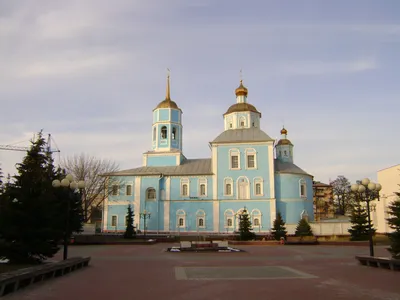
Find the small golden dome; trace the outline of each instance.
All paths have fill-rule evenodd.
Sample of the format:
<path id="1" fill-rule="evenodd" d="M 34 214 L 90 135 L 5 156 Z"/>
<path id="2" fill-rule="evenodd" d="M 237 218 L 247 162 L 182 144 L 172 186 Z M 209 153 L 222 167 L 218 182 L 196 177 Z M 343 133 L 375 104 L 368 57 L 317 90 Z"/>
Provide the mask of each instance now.
<path id="1" fill-rule="evenodd" d="M 227 111 L 224 115 L 226 115 L 235 112 L 239 112 L 248 111 L 258 113 L 259 113 L 261 117 L 261 113 L 251 104 L 243 102 L 239 103 L 236 103 L 230 106 Z"/>
<path id="2" fill-rule="evenodd" d="M 277 144 L 278 146 L 281 145 L 290 145 L 294 146 L 293 145 L 290 140 L 286 139 L 283 139 L 279 140 Z"/>
<path id="3" fill-rule="evenodd" d="M 173 101 L 169 99 L 166 99 L 164 100 L 157 105 L 156 109 L 163 108 L 169 108 L 180 109 L 177 104 Z"/>
<path id="4" fill-rule="evenodd" d="M 248 90 L 243 84 L 241 79 L 240 84 L 241 85 L 237 88 L 236 88 L 235 92 L 236 96 L 238 96 L 242 95 L 247 96 L 248 94 Z"/>
<path id="5" fill-rule="evenodd" d="M 287 130 L 283 127 L 280 133 L 283 135 L 287 135 Z"/>

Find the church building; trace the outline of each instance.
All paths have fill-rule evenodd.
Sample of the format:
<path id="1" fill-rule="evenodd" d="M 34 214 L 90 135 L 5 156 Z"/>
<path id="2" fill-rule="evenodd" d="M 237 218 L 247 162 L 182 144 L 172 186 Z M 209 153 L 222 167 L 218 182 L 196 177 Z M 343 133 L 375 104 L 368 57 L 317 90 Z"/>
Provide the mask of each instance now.
<path id="1" fill-rule="evenodd" d="M 134 224 L 142 232 L 145 225 L 148 232 L 156 232 L 231 233 L 238 230 L 239 214 L 246 208 L 250 216 L 254 232 L 269 232 L 279 211 L 287 224 L 297 224 L 301 217 L 313 221 L 313 177 L 294 164 L 293 144 L 288 138 L 288 132 L 284 127 L 281 131 L 281 139 L 277 142 L 260 128 L 261 113 L 247 100 L 248 90 L 241 81 L 239 87 L 235 90 L 236 100 L 223 115 L 223 131 L 209 143 L 211 151 L 209 158 L 195 159 L 187 158 L 183 152 L 183 141 L 182 111 L 170 96 L 170 81 L 168 75 L 166 98 L 155 107 L 152 114 L 153 124 L 149 131 L 152 137 L 152 149 L 143 154 L 143 166 L 107 174 L 110 192 L 104 203 L 102 228 L 104 232 L 124 231 L 128 204 L 132 206 L 135 215 Z"/>

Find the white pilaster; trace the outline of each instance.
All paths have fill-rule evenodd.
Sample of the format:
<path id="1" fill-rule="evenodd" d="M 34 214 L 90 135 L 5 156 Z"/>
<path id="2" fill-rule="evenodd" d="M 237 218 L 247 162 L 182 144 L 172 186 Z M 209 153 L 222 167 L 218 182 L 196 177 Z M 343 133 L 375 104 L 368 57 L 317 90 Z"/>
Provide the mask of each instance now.
<path id="1" fill-rule="evenodd" d="M 140 193 L 141 189 L 141 177 L 137 176 L 136 178 L 135 176 L 134 193 L 134 206 L 136 210 L 134 213 L 136 218 L 135 223 L 137 223 L 138 224 L 138 228 L 136 229 L 140 229 L 140 217 L 139 215 L 141 207 L 141 200 L 140 202 L 141 197 Z M 135 226 L 137 224 L 134 224 L 134 225 Z"/>
<path id="2" fill-rule="evenodd" d="M 169 176 L 165 181 L 165 191 L 164 210 L 164 231 L 169 231 L 170 229 L 170 189 L 171 179 Z"/>
<path id="3" fill-rule="evenodd" d="M 271 227 L 273 227 L 273 223 L 276 218 L 276 209 L 275 188 L 275 177 L 274 166 L 273 143 L 271 142 L 268 146 L 268 153 L 269 169 L 269 173 L 270 183 L 269 181 L 270 189 L 270 217 Z"/>
<path id="4" fill-rule="evenodd" d="M 218 188 L 218 180 L 217 182 L 218 174 L 218 155 L 217 157 L 218 151 L 218 146 L 212 146 L 212 168 L 213 176 L 212 174 L 213 188 L 213 198 L 212 196 L 213 202 L 213 228 L 214 232 L 219 232 L 219 209 Z"/>

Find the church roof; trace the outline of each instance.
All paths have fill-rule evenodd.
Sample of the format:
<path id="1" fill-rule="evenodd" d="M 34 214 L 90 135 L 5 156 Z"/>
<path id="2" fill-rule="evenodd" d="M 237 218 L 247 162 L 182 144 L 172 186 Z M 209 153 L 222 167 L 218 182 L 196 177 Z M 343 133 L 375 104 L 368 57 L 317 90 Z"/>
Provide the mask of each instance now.
<path id="1" fill-rule="evenodd" d="M 210 143 L 225 143 L 246 142 L 262 142 L 275 141 L 263 131 L 255 126 L 251 128 L 239 129 L 230 129 L 223 132 Z"/>
<path id="2" fill-rule="evenodd" d="M 299 174 L 307 175 L 312 176 L 300 168 L 296 165 L 292 163 L 288 162 L 283 162 L 278 159 L 275 159 L 274 162 L 275 168 L 275 172 L 280 173 Z"/>
<path id="3" fill-rule="evenodd" d="M 178 176 L 185 175 L 183 176 L 198 175 L 212 175 L 211 166 L 211 159 L 209 158 L 207 159 L 188 159 L 182 162 L 182 164 L 178 166 L 153 166 L 141 167 L 105 174 L 103 175 L 114 176 L 144 176 L 159 175 L 161 174 L 171 176 Z"/>
<path id="4" fill-rule="evenodd" d="M 249 103 L 245 102 L 239 102 L 241 103 L 236 103 L 230 106 L 224 115 L 224 116 L 231 113 L 236 112 L 241 112 L 248 111 L 257 113 L 261 115 L 261 114 L 255 107 L 255 106 Z"/>

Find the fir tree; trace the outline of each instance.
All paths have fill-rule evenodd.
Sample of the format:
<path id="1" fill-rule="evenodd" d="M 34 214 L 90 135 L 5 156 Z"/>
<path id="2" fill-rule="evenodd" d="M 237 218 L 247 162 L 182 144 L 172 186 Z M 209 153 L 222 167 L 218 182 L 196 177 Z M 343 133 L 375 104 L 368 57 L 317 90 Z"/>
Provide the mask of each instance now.
<path id="1" fill-rule="evenodd" d="M 278 212 L 277 215 L 276 219 L 274 221 L 272 230 L 272 234 L 275 240 L 280 240 L 282 237 L 285 238 L 287 233 L 285 225 L 285 223 L 282 218 L 282 216 L 280 212 Z"/>
<path id="2" fill-rule="evenodd" d="M 244 209 L 240 216 L 239 217 L 239 228 L 240 240 L 251 240 L 255 238 L 255 235 L 252 231 L 251 233 L 252 227 L 252 225 L 246 208 L 244 208 Z"/>
<path id="3" fill-rule="evenodd" d="M 388 249 L 394 259 L 400 259 L 400 193 L 396 193 L 399 198 L 399 199 L 394 201 L 389 204 L 388 209 L 388 213 L 390 216 L 387 220 L 390 228 L 394 230 L 393 232 L 387 234 L 390 240 L 390 246 Z"/>
<path id="4" fill-rule="evenodd" d="M 126 230 L 124 234 L 124 238 L 127 239 L 131 239 L 135 238 L 136 234 L 134 226 L 134 216 L 135 216 L 131 205 L 129 203 L 127 210 L 127 214 L 126 219 L 127 223 Z"/>
<path id="5" fill-rule="evenodd" d="M 0 247 L 0 256 L 5 256 L 12 262 L 40 262 L 45 259 L 52 256 L 59 250 L 58 243 L 64 235 L 67 213 L 66 204 L 67 206 L 66 195 L 72 191 L 53 188 L 52 181 L 63 175 L 60 171 L 55 172 L 51 155 L 46 152 L 46 144 L 40 132 L 28 151 L 22 162 L 17 165 L 18 174 L 14 176 L 14 181 L 7 184 L 3 195 L 3 203 L 0 221 L 0 233 L 2 240 Z M 82 225 L 77 223 L 75 215 L 77 211 L 76 204 L 81 205 L 79 198 L 76 194 L 72 193 L 71 210 L 71 230 L 79 229 Z"/>
<path id="6" fill-rule="evenodd" d="M 298 223 L 297 228 L 296 226 L 295 236 L 302 236 L 300 237 L 307 236 L 313 236 L 312 228 L 311 227 L 307 221 L 306 219 L 302 218 Z"/>
<path id="7" fill-rule="evenodd" d="M 366 209 L 362 206 L 360 201 L 358 201 L 354 206 L 350 220 L 352 224 L 352 227 L 348 231 L 351 235 L 350 241 L 364 241 L 369 239 L 369 232 L 368 215 Z"/>

